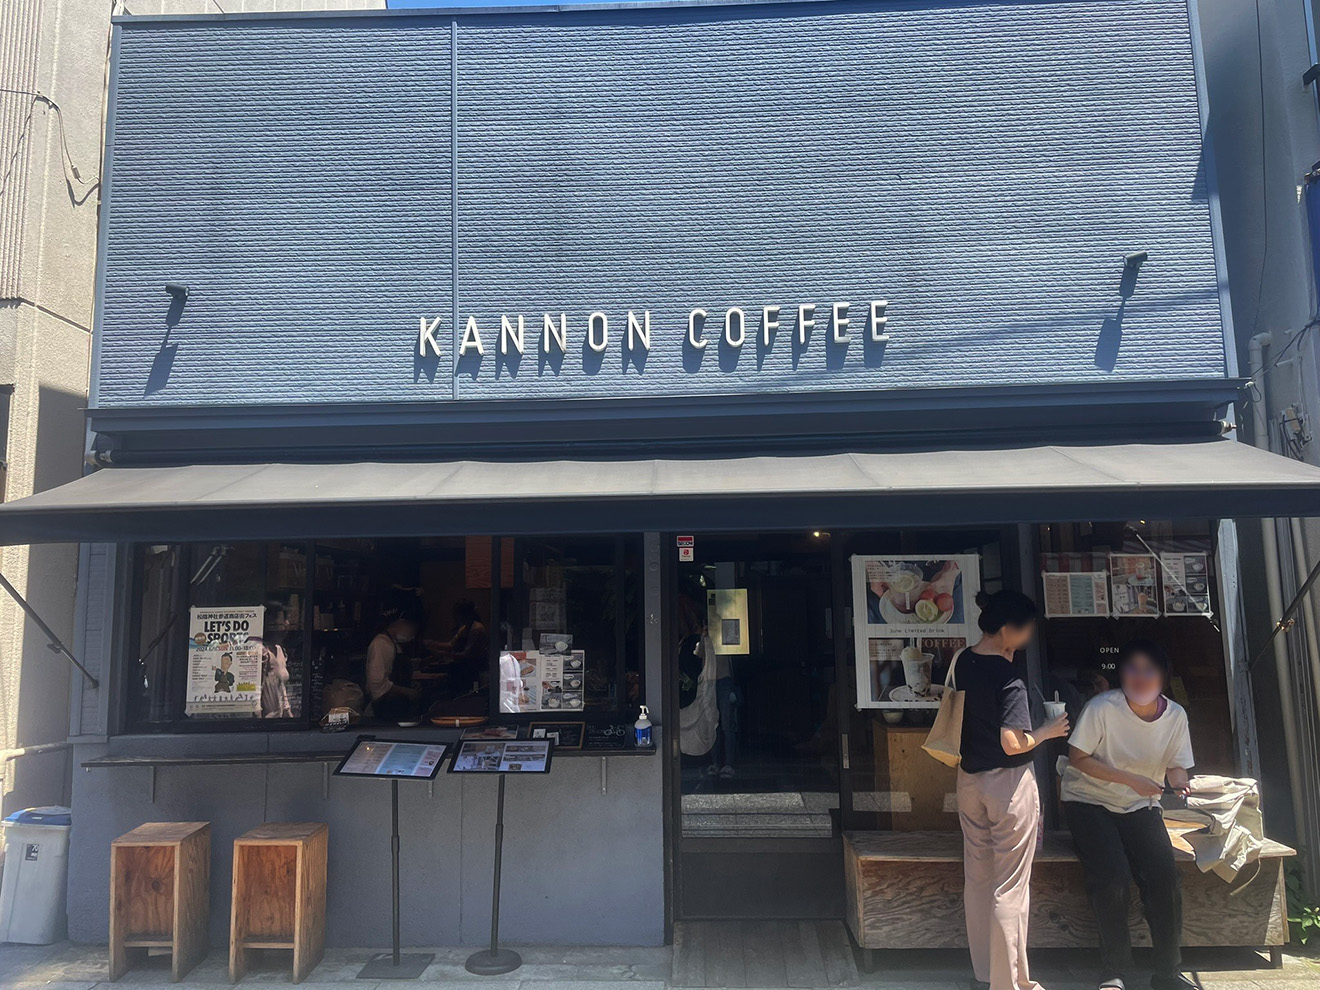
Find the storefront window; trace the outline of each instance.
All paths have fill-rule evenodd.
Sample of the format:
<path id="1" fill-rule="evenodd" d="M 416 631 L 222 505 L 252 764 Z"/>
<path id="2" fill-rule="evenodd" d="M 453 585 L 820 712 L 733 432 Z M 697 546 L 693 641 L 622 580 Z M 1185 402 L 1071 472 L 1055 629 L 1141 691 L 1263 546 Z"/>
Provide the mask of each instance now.
<path id="1" fill-rule="evenodd" d="M 128 664 L 127 721 L 130 731 L 191 727 L 308 727 L 332 713 L 356 722 L 403 724 L 494 714 L 617 716 L 640 699 L 640 541 L 630 537 L 577 539 L 472 537 L 144 546 L 138 549 L 134 646 Z M 531 705 L 513 712 L 499 704 L 495 667 L 500 652 L 562 651 L 570 661 Z"/>
<path id="2" fill-rule="evenodd" d="M 303 546 L 274 543 L 157 545 L 139 548 L 139 606 L 135 652 L 129 665 L 128 711 L 130 723 L 156 723 L 183 720 L 213 723 L 264 719 L 295 720 L 302 717 L 304 701 L 304 659 L 300 591 L 306 551 Z"/>
<path id="3" fill-rule="evenodd" d="M 613 711 L 639 703 L 640 646 L 636 546 L 615 538 L 521 539 L 515 541 L 515 571 L 505 637 L 520 668 L 518 681 L 502 685 L 501 710 L 512 713 Z"/>
<path id="4" fill-rule="evenodd" d="M 1115 658 L 1125 641 L 1141 638 L 1164 645 L 1174 662 L 1169 694 L 1188 710 L 1197 767 L 1202 772 L 1232 774 L 1234 765 L 1233 737 L 1218 593 L 1218 566 L 1212 522 L 1135 522 L 1125 523 L 1052 524 L 1039 527 L 1041 585 L 1044 694 L 1066 701 L 1073 724 L 1085 703 L 1097 693 L 1118 685 Z"/>

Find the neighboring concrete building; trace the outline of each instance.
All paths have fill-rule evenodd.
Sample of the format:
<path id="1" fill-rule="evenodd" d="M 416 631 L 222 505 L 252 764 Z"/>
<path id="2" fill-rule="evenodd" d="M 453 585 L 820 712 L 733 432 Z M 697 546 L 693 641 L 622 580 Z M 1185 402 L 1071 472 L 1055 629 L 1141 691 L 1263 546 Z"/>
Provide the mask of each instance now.
<path id="1" fill-rule="evenodd" d="M 103 126 L 111 13 L 140 14 L 383 8 L 384 0 L 86 0 L 62 4 L 33 0 L 6 0 L 0 7 L 0 427 L 3 498 L 11 501 L 77 478 L 82 471 L 86 432 L 82 409 L 86 405 L 93 311 Z M 78 727 L 69 720 L 70 696 L 78 706 L 82 680 L 64 658 L 48 649 L 48 639 L 9 596 L 0 592 L 0 748 L 8 757 L 18 747 L 52 746 L 50 750 L 0 762 L 3 787 L 0 811 L 67 800 L 69 768 L 62 744 Z M 10 546 L 0 551 L 0 570 L 77 656 L 81 637 L 74 633 L 79 547 L 70 545 Z"/>
<path id="2" fill-rule="evenodd" d="M 1239 405 L 1242 439 L 1312 464 L 1320 464 L 1320 446 L 1312 437 L 1320 407 L 1320 344 L 1317 340 L 1316 228 L 1307 216 L 1317 217 L 1316 167 L 1320 154 L 1320 124 L 1315 87 L 1304 84 L 1303 76 L 1317 60 L 1311 0 L 1278 0 L 1252 4 L 1229 0 L 1209 0 L 1199 5 L 1209 98 L 1209 128 L 1223 224 L 1223 240 L 1240 374 L 1254 381 Z M 1320 629 L 1314 592 L 1300 611 L 1298 623 L 1267 650 L 1253 668 L 1261 758 L 1259 772 L 1268 795 L 1266 813 L 1280 832 L 1292 822 L 1301 848 L 1320 851 L 1320 738 L 1317 687 L 1320 683 Z M 1244 551 L 1242 572 L 1249 658 L 1259 655 L 1272 628 L 1320 556 L 1320 529 L 1314 520 L 1269 520 L 1240 526 Z M 1316 857 L 1304 857 L 1316 890 Z"/>
<path id="3" fill-rule="evenodd" d="M 93 308 L 103 104 L 109 3 L 58 6 L 38 0 L 11 0 L 0 7 L 0 279 L 0 403 L 6 411 L 4 499 L 11 500 L 73 480 L 81 474 L 85 431 L 82 410 L 86 403 Z M 71 665 L 47 648 L 48 639 L 8 596 L 0 592 L 0 749 L 64 743 L 67 736 Z M 68 544 L 39 547 L 9 546 L 0 555 L 0 569 L 66 643 L 73 643 L 78 547 Z M 35 804 L 67 802 L 68 795 L 68 751 L 60 749 L 3 763 L 3 812 Z"/>

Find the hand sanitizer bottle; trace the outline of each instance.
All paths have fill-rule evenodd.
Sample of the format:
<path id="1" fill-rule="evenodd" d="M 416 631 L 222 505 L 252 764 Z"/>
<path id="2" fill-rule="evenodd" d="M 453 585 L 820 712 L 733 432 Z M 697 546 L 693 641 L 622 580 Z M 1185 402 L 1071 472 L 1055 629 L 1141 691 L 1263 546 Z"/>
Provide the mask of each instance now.
<path id="1" fill-rule="evenodd" d="M 649 712 L 647 706 L 641 705 L 640 714 L 634 726 L 635 732 L 635 746 L 640 749 L 652 747 L 652 724 L 649 718 Z"/>

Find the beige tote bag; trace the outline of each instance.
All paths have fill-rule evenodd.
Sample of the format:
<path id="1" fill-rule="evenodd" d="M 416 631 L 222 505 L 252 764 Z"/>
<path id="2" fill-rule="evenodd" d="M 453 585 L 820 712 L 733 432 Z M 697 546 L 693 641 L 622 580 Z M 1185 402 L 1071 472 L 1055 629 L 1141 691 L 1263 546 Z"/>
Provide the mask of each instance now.
<path id="1" fill-rule="evenodd" d="M 960 747 L 964 708 L 964 692 L 954 689 L 954 671 L 958 656 L 951 663 L 944 682 L 945 688 L 940 700 L 939 709 L 934 723 L 922 748 L 935 759 L 951 767 L 957 767 L 961 759 Z"/>

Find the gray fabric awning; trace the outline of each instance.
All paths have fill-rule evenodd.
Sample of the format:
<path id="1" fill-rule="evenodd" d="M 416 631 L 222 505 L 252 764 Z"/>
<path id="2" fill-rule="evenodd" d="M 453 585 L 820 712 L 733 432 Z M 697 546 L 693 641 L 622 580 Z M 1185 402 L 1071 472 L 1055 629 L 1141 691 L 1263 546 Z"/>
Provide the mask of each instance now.
<path id="1" fill-rule="evenodd" d="M 988 524 L 1045 521 L 1320 515 L 1320 469 L 1228 440 L 1189 443 L 1065 446 L 705 459 L 399 462 L 223 464 L 107 468 L 64 486 L 0 506 L 0 543 L 152 541 L 494 533 L 619 532 L 650 530 L 728 530 Z"/>

